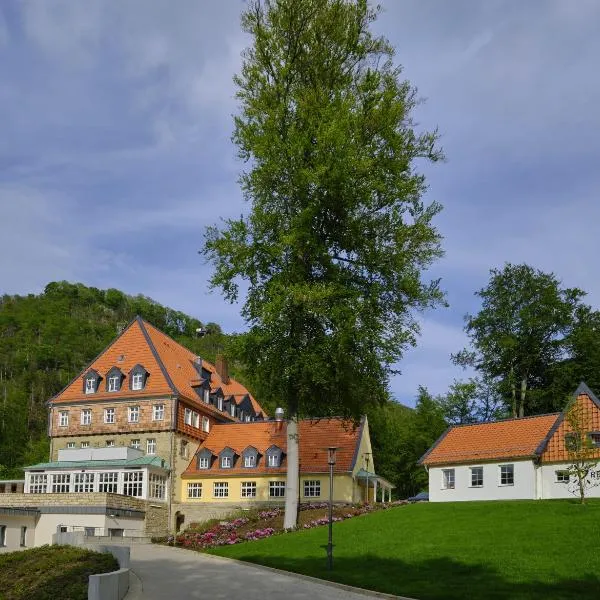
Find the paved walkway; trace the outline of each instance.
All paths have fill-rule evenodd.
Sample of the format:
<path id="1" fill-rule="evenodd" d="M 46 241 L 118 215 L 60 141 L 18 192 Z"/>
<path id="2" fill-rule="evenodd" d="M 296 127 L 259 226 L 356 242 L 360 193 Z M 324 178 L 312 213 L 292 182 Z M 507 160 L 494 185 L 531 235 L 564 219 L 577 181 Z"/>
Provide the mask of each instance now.
<path id="1" fill-rule="evenodd" d="M 295 600 L 299 599 L 324 600 L 364 600 L 369 597 L 374 598 L 379 596 L 357 593 L 293 576 L 263 569 L 247 564 L 227 560 L 187 550 L 157 545 L 131 545 L 131 567 L 140 579 L 143 588 L 141 597 L 145 600 L 174 600 L 191 598 L 241 600 Z"/>

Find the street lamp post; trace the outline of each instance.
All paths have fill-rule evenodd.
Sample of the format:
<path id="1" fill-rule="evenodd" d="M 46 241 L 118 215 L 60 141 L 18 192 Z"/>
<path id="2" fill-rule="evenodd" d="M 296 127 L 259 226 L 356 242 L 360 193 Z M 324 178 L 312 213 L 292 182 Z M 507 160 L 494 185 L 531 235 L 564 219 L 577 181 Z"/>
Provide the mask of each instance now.
<path id="1" fill-rule="evenodd" d="M 328 454 L 329 476 L 329 501 L 328 524 L 328 533 L 327 558 L 328 570 L 332 570 L 333 566 L 333 553 L 332 532 L 333 514 L 332 516 L 333 498 L 333 469 L 336 462 L 336 455 L 337 447 L 328 447 L 327 450 Z"/>

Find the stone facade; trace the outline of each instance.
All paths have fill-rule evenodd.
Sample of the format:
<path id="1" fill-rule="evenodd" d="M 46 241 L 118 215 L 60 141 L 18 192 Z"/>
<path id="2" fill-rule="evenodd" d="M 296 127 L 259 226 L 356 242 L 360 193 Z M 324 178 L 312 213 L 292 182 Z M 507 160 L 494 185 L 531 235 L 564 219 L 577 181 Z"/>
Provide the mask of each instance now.
<path id="1" fill-rule="evenodd" d="M 122 431 L 126 431 L 132 435 L 137 432 L 156 432 L 172 429 L 174 400 L 170 398 L 139 398 L 127 400 L 120 399 L 75 403 L 67 405 L 53 405 L 50 410 L 50 437 L 98 435 L 110 436 Z M 164 405 L 164 418 L 160 420 L 153 420 L 153 405 Z M 136 406 L 139 410 L 139 419 L 136 423 L 128 421 L 129 408 Z M 114 409 L 115 414 L 114 423 L 104 423 L 104 410 L 108 408 Z M 82 414 L 84 410 L 91 410 L 91 423 L 86 425 L 82 424 Z M 60 426 L 60 415 L 63 411 L 68 413 L 68 425 Z"/>

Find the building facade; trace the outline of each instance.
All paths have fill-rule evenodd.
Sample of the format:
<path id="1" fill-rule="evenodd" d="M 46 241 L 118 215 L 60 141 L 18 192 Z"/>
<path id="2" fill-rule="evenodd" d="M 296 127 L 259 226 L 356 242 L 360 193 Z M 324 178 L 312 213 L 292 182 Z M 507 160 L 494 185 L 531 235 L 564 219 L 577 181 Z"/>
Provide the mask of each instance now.
<path id="1" fill-rule="evenodd" d="M 577 481 L 567 472 L 574 459 L 569 451 L 569 436 L 573 434 L 565 411 L 561 413 L 513 419 L 496 422 L 457 426 L 449 428 L 419 461 L 429 474 L 429 500 L 435 502 L 481 500 L 538 499 L 572 498 L 578 493 Z M 574 401 L 584 417 L 584 423 L 590 443 L 599 448 L 590 454 L 590 459 L 596 466 L 591 469 L 588 478 L 587 497 L 600 497 L 600 401 L 585 384 L 581 384 L 574 395 Z"/>
<path id="2" fill-rule="evenodd" d="M 138 316 L 93 362 L 62 391 L 49 401 L 50 461 L 57 461 L 60 450 L 83 450 L 118 447 L 131 448 L 163 461 L 170 473 L 167 501 L 172 527 L 175 519 L 172 505 L 181 502 L 179 478 L 201 443 L 218 424 L 263 420 L 266 416 L 258 403 L 242 385 L 229 377 L 227 361 L 220 356 L 215 366 L 203 360 Z"/>
<path id="3" fill-rule="evenodd" d="M 202 444 L 181 478 L 181 496 L 186 516 L 185 525 L 190 519 L 199 521 L 208 518 L 217 518 L 234 510 L 260 506 L 281 505 L 289 492 L 286 483 L 287 457 L 287 436 L 286 423 L 282 420 L 223 425 L 214 428 Z M 359 426 L 342 419 L 303 420 L 299 422 L 300 465 L 299 502 L 322 502 L 329 499 L 330 482 L 326 448 L 332 446 L 337 448 L 333 477 L 333 501 L 340 503 L 350 503 L 391 499 L 391 484 L 374 473 L 368 422 L 364 416 Z"/>

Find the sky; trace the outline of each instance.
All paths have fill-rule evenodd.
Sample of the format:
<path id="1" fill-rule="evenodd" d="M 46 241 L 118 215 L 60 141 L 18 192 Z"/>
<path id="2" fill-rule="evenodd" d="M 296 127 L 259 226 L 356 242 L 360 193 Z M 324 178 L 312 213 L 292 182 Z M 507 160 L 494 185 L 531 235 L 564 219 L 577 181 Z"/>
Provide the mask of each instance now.
<path id="1" fill-rule="evenodd" d="M 198 254 L 205 227 L 247 211 L 236 180 L 243 167 L 230 140 L 235 109 L 233 76 L 241 64 L 241 52 L 250 42 L 238 25 L 244 2 L 189 0 L 3 0 L 0 9 L 0 293 L 18 294 L 39 293 L 49 281 L 65 280 L 147 296 L 203 320 L 220 323 L 227 332 L 244 330 L 239 304 L 231 305 L 206 286 L 212 269 Z M 404 74 L 425 101 L 414 114 L 422 130 L 438 128 L 447 161 L 423 168 L 429 185 L 426 201 L 439 201 L 445 208 L 434 222 L 443 236 L 445 255 L 427 274 L 440 279 L 450 307 L 418 315 L 423 329 L 416 348 L 407 351 L 389 385 L 396 400 L 413 405 L 419 384 L 442 394 L 453 380 L 468 376 L 450 362 L 450 354 L 465 347 L 464 315 L 479 310 L 475 291 L 485 286 L 491 268 L 501 268 L 505 262 L 526 263 L 557 275 L 565 286 L 584 289 L 589 303 L 600 308 L 597 232 L 600 213 L 600 79 L 597 74 L 600 54 L 600 4 L 595 0 L 452 0 L 382 0 L 383 12 L 373 28 L 392 42 Z"/>

